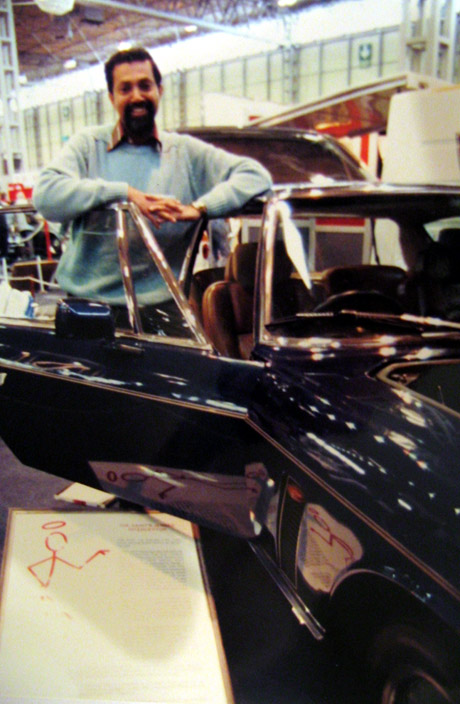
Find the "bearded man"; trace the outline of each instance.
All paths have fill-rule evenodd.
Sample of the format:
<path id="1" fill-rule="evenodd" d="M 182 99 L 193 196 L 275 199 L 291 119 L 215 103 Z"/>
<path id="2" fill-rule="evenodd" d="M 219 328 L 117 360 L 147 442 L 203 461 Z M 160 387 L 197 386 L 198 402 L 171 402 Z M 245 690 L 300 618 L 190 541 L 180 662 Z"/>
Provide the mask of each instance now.
<path id="1" fill-rule="evenodd" d="M 70 139 L 57 157 L 40 173 L 34 189 L 34 204 L 47 220 L 72 224 L 71 236 L 57 269 L 57 281 L 64 290 L 75 296 L 94 298 L 116 304 L 125 300 L 120 273 L 110 270 L 117 260 L 113 238 L 110 244 L 101 237 L 89 237 L 82 227 L 82 215 L 104 204 L 126 200 L 136 204 L 155 230 L 155 234 L 174 273 L 179 273 L 188 242 L 184 234 L 185 224 L 197 219 L 205 213 L 212 218 L 220 218 L 240 208 L 252 198 L 271 189 L 271 177 L 265 169 L 253 159 L 236 156 L 186 135 L 158 130 L 155 119 L 163 93 L 161 73 L 148 51 L 140 47 L 115 53 L 104 66 L 110 101 L 118 115 L 117 125 L 87 128 Z M 152 293 L 156 287 L 153 280 L 147 283 Z"/>

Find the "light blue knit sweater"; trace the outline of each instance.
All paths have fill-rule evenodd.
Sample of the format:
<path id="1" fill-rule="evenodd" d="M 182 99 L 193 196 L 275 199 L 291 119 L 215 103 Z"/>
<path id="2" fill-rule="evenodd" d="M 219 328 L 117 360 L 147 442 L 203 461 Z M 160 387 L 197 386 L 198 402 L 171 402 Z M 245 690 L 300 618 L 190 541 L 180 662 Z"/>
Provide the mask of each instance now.
<path id="1" fill-rule="evenodd" d="M 235 156 L 187 135 L 160 132 L 161 152 L 157 152 L 150 146 L 136 146 L 124 142 L 108 153 L 113 125 L 88 128 L 70 139 L 61 152 L 40 174 L 34 189 L 34 204 L 47 220 L 62 222 L 74 221 L 71 238 L 58 266 L 57 279 L 63 289 L 75 295 L 117 302 L 125 300 L 119 272 L 113 273 L 113 265 L 116 259 L 115 240 L 105 241 L 100 237 L 87 238 L 81 229 L 80 215 L 103 204 L 127 199 L 128 184 L 146 193 L 172 195 L 186 205 L 199 198 L 207 205 L 209 217 L 220 217 L 239 208 L 253 197 L 271 189 L 271 178 L 267 171 L 257 162 L 249 158 Z M 191 223 L 165 224 L 154 232 L 175 274 L 180 270 L 187 243 L 184 233 Z M 151 289 L 155 288 L 155 282 L 151 280 Z"/>

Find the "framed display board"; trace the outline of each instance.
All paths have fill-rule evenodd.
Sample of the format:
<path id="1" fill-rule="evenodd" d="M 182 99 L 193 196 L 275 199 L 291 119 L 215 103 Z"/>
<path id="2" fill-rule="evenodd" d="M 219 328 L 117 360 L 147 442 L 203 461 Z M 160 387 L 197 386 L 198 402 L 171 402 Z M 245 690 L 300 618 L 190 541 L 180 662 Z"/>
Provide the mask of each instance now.
<path id="1" fill-rule="evenodd" d="M 201 559 L 197 529 L 189 522 L 159 513 L 69 511 L 57 512 L 10 510 L 3 569 L 0 608 L 0 704 L 81 704 L 148 703 L 157 704 L 232 704 L 233 698 L 214 608 Z"/>

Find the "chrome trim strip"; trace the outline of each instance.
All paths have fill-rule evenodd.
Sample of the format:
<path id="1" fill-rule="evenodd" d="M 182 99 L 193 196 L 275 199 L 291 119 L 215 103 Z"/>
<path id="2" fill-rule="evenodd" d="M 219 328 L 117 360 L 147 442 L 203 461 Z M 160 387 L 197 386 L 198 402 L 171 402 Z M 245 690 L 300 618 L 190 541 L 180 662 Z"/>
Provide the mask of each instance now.
<path id="1" fill-rule="evenodd" d="M 53 332 L 55 328 L 55 318 L 17 318 L 0 315 L 0 327 L 17 327 L 44 328 Z"/>
<path id="2" fill-rule="evenodd" d="M 296 593 L 294 592 L 290 583 L 271 558 L 263 549 L 258 546 L 257 542 L 249 541 L 250 546 L 260 561 L 280 590 L 290 603 L 294 614 L 301 624 L 306 626 L 315 639 L 319 641 L 323 639 L 326 631 L 324 627 L 317 621 L 311 612 Z"/>
<path id="3" fill-rule="evenodd" d="M 323 355 L 328 353 L 337 355 L 338 351 L 350 348 L 355 350 L 358 345 L 357 338 L 350 337 L 342 338 L 322 337 L 314 336 L 299 338 L 292 338 L 285 336 L 273 336 L 266 330 L 262 342 L 267 347 L 298 349 L 302 349 L 316 353 L 320 351 Z M 373 334 L 367 338 L 359 338 L 359 349 L 370 350 L 390 346 L 381 339 L 389 336 Z M 402 346 L 405 340 L 411 339 L 408 335 L 407 338 L 398 337 L 398 346 Z M 322 313 L 321 318 L 334 316 L 333 313 Z"/>
<path id="4" fill-rule="evenodd" d="M 276 441 L 272 438 L 248 417 L 248 424 L 300 469 L 304 472 L 324 490 L 340 503 L 382 538 L 443 588 L 456 600 L 460 601 L 460 591 L 449 582 L 441 575 L 430 567 L 423 561 L 360 510 L 358 509 L 305 465 Z"/>
<path id="5" fill-rule="evenodd" d="M 190 243 L 185 254 L 182 266 L 179 274 L 178 281 L 180 287 L 188 296 L 188 284 L 191 283 L 187 281 L 188 275 L 194 272 L 190 272 L 191 264 L 197 253 L 202 238 L 201 236 L 205 230 L 205 224 L 206 226 L 208 221 L 207 216 L 201 215 L 199 219 L 195 223 L 193 234 L 191 238 Z"/>
<path id="6" fill-rule="evenodd" d="M 166 345 L 185 348 L 194 349 L 200 352 L 205 352 L 214 353 L 213 348 L 209 342 L 203 343 L 191 338 L 169 337 L 147 333 L 143 331 L 137 336 L 133 331 L 118 329 L 115 332 L 116 339 L 121 338 L 129 338 L 141 342 L 148 342 L 154 344 Z"/>
<path id="7" fill-rule="evenodd" d="M 262 251 L 260 257 L 260 269 L 261 275 L 259 281 L 260 300 L 258 302 L 256 297 L 257 306 L 256 313 L 256 341 L 264 341 L 266 330 L 265 324 L 268 319 L 271 305 L 271 295 L 267 294 L 271 291 L 271 278 L 273 267 L 273 248 L 269 244 L 274 242 L 276 227 L 278 220 L 278 197 L 273 197 L 268 203 L 265 210 L 262 228 Z"/>
<path id="8" fill-rule="evenodd" d="M 137 335 L 142 329 L 141 321 L 137 303 L 137 299 L 134 287 L 131 264 L 129 256 L 129 247 L 126 235 L 126 218 L 124 209 L 120 208 L 116 208 L 116 233 L 123 285 L 127 303 L 129 319 L 131 326 Z"/>

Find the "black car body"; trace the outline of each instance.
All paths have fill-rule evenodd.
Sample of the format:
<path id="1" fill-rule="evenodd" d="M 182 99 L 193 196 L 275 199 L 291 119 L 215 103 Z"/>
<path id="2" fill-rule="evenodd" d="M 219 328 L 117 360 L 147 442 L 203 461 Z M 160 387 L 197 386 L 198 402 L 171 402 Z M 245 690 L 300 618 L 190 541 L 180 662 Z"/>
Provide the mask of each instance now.
<path id="1" fill-rule="evenodd" d="M 23 463 L 104 489 L 145 506 L 161 509 L 247 539 L 289 600 L 300 621 L 320 640 L 330 630 L 338 630 L 369 655 L 380 702 L 458 702 L 460 622 L 460 484 L 459 480 L 460 414 L 458 383 L 460 372 L 460 266 L 455 251 L 460 235 L 460 189 L 445 187 L 396 187 L 363 183 L 328 187 L 286 187 L 265 202 L 251 202 L 236 221 L 238 239 L 225 269 L 196 271 L 195 258 L 206 221 L 190 227 L 190 249 L 177 283 L 146 223 L 135 208 L 124 203 L 87 215 L 87 233 L 96 232 L 99 218 L 118 243 L 128 304 L 118 326 L 107 303 L 67 298 L 56 305 L 57 292 L 36 293 L 34 318 L 3 317 L 0 322 L 0 434 Z M 156 320 L 138 303 L 130 265 L 127 234 L 135 231 L 163 277 L 167 304 L 156 306 Z"/>

